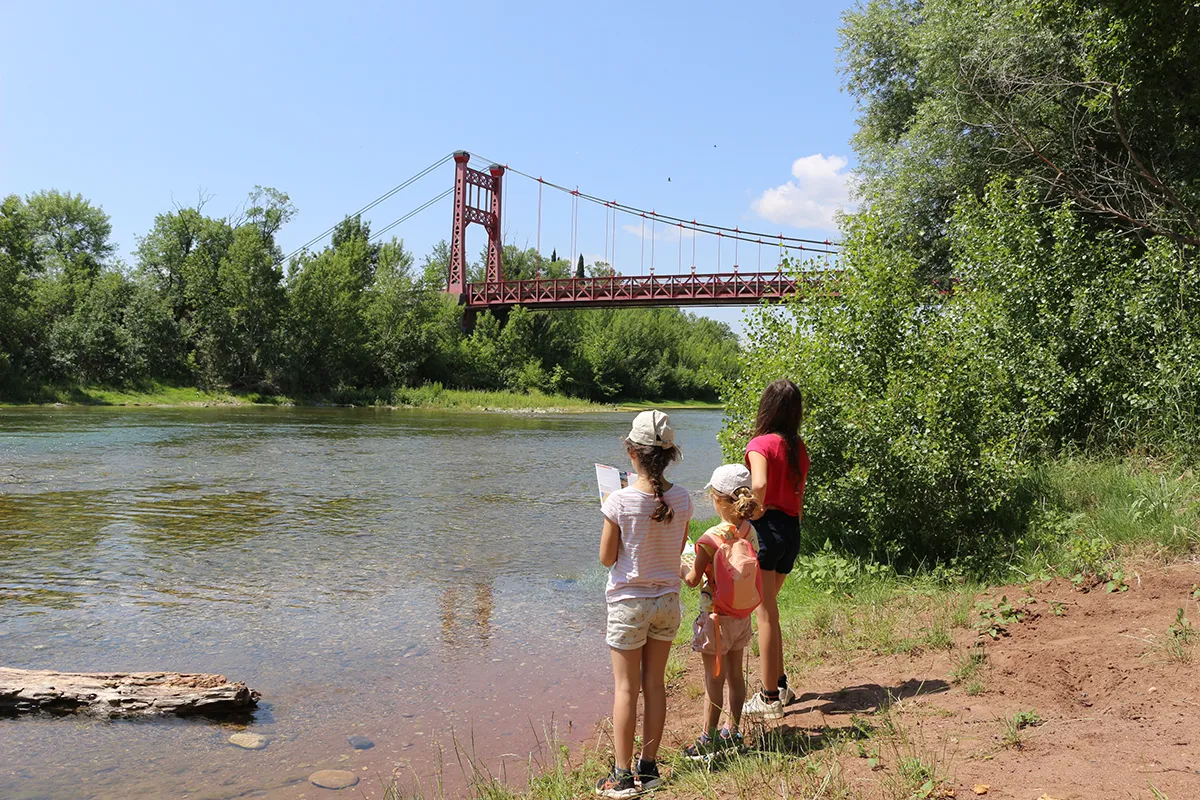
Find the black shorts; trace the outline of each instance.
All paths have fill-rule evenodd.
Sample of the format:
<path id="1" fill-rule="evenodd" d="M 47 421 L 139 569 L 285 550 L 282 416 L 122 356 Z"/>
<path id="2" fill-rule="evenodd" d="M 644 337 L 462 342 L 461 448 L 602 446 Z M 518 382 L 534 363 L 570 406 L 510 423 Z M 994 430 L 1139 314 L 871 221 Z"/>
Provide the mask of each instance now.
<path id="1" fill-rule="evenodd" d="M 790 573 L 794 567 L 800 548 L 800 533 L 799 518 L 778 510 L 767 510 L 762 517 L 751 522 L 759 539 L 758 561 L 760 569 L 785 574 Z"/>

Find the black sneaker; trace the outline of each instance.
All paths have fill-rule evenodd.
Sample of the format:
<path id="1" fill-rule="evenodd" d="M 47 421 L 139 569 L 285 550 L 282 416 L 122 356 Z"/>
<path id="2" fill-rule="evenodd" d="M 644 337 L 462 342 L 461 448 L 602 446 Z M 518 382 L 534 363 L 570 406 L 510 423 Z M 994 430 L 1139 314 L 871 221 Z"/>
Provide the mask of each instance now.
<path id="1" fill-rule="evenodd" d="M 663 784 L 663 780 L 659 772 L 658 767 L 656 762 L 647 762 L 639 759 L 637 767 L 637 781 L 642 791 L 649 791 L 657 788 Z"/>
<path id="2" fill-rule="evenodd" d="M 599 796 L 619 800 L 634 797 L 640 792 L 635 784 L 633 773 L 628 770 L 621 770 L 614 768 L 609 775 L 599 781 L 596 785 L 595 793 Z"/>
<path id="3" fill-rule="evenodd" d="M 713 738 L 706 731 L 691 744 L 684 749 L 684 753 L 687 758 L 694 761 L 711 761 L 725 749 L 728 744 L 720 738 Z"/>

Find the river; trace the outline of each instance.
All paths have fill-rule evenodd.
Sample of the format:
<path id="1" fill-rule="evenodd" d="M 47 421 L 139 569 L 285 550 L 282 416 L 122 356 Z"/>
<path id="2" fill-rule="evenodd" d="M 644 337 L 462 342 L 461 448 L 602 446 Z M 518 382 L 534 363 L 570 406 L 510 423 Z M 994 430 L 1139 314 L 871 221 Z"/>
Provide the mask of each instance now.
<path id="1" fill-rule="evenodd" d="M 494 775 L 517 776 L 540 741 L 586 739 L 611 706 L 611 680 L 603 637 L 603 571 L 596 562 L 600 520 L 592 462 L 625 465 L 622 439 L 634 414 L 511 415 L 364 409 L 229 408 L 143 409 L 0 409 L 0 665 L 70 671 L 155 670 L 221 673 L 263 692 L 261 706 L 245 729 L 272 739 L 263 751 L 241 750 L 226 740 L 243 726 L 199 720 L 98 721 L 90 718 L 35 716 L 0 718 L 0 796 L 7 799 L 333 797 L 305 781 L 318 768 L 348 769 L 363 778 L 347 795 L 378 798 L 395 773 L 404 787 L 434 796 L 440 780 L 452 796 L 466 785 L 456 747 Z M 671 414 L 686 459 L 667 474 L 691 490 L 700 490 L 719 457 L 720 411 L 678 411 Z M 346 741 L 349 734 L 367 736 L 376 746 L 354 751 Z"/>

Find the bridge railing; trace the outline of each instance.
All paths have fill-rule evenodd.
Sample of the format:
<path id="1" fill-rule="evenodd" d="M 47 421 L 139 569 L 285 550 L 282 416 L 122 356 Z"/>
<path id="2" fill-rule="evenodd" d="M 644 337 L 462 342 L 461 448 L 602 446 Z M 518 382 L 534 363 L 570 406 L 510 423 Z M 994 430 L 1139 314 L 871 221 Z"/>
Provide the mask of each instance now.
<path id="1" fill-rule="evenodd" d="M 518 305 L 549 307 L 556 306 L 621 305 L 695 305 L 753 303 L 765 299 L 777 299 L 819 288 L 823 276 L 833 271 L 815 270 L 798 277 L 778 271 L 767 273 L 674 274 L 650 276 L 614 276 L 558 279 L 538 278 L 526 280 L 468 284 L 465 298 L 467 306 L 479 308 Z"/>

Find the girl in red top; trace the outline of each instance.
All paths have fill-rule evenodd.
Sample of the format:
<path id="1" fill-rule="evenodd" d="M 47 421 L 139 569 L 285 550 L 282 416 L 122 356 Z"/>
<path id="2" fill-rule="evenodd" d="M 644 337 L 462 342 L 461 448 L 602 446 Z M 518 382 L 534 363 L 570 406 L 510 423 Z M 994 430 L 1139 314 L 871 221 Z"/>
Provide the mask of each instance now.
<path id="1" fill-rule="evenodd" d="M 758 558 L 763 585 L 762 602 L 756 610 L 763 688 L 745 704 L 744 714 L 779 720 L 784 715 L 783 707 L 796 698 L 788 686 L 783 664 L 783 650 L 777 596 L 798 555 L 804 489 L 809 466 L 809 456 L 798 432 L 804 409 L 801 392 L 791 380 L 779 379 L 765 389 L 759 404 L 753 437 L 747 445 L 745 459 L 751 473 L 751 490 L 762 511 L 752 522 L 759 540 Z"/>

